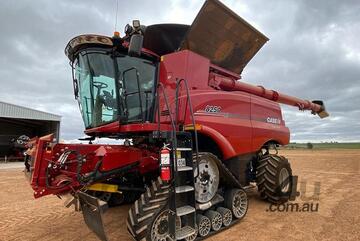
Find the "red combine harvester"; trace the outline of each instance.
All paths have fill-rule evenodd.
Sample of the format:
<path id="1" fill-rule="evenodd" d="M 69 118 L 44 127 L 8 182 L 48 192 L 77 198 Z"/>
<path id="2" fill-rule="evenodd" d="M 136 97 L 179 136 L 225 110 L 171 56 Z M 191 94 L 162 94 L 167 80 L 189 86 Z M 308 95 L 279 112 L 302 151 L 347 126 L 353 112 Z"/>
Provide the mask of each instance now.
<path id="1" fill-rule="evenodd" d="M 309 110 L 322 118 L 328 116 L 322 101 L 308 101 L 286 95 L 263 87 L 247 84 L 239 80 L 242 70 L 268 39 L 258 31 L 217 0 L 207 0 L 191 26 L 176 24 L 158 24 L 145 27 L 136 20 L 125 28 L 125 36 L 121 38 L 116 32 L 113 37 L 93 35 L 81 35 L 71 40 L 65 50 L 73 68 L 73 84 L 90 144 L 57 144 L 52 135 L 31 139 L 27 153 L 30 157 L 28 171 L 35 198 L 51 194 L 61 196 L 69 193 L 73 198 L 67 205 L 75 204 L 83 213 L 85 222 L 101 240 L 107 240 L 102 217 L 108 206 L 119 205 L 125 202 L 133 203 L 127 217 L 127 226 L 130 234 L 137 240 L 193 240 L 206 237 L 229 226 L 246 215 L 248 204 L 246 189 L 256 184 L 261 197 L 273 203 L 283 203 L 291 198 L 296 186 L 288 160 L 269 151 L 272 147 L 289 144 L 289 130 L 285 125 L 279 103 L 295 106 L 301 110 Z M 91 144 L 92 139 L 104 137 L 125 140 L 123 145 Z"/>

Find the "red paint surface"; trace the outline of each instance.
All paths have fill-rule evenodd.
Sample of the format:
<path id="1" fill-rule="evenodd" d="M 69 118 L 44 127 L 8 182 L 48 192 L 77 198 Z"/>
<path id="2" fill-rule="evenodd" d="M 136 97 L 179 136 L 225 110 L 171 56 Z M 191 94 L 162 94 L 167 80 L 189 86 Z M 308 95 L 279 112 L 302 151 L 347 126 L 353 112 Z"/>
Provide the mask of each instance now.
<path id="1" fill-rule="evenodd" d="M 227 159 L 237 155 L 258 151 L 266 142 L 273 141 L 286 145 L 289 141 L 289 131 L 282 119 L 281 109 L 278 103 L 254 95 L 243 91 L 225 91 L 214 88 L 209 85 L 215 79 L 219 82 L 232 81 L 238 75 L 211 64 L 206 58 L 186 50 L 179 52 L 165 55 L 161 64 L 161 82 L 164 84 L 166 93 L 171 99 L 171 109 L 175 110 L 174 96 L 176 85 L 176 79 L 184 78 L 187 80 L 195 115 L 196 123 L 204 126 L 198 131 L 213 139 L 218 145 L 222 151 L 224 159 Z M 185 110 L 186 98 L 186 93 L 183 88 L 180 95 L 179 117 L 178 121 L 187 124 L 191 124 L 189 109 Z M 207 106 L 217 106 L 221 108 L 220 112 L 213 113 L 209 113 L 205 111 Z M 268 117 L 278 119 L 280 123 L 276 124 L 266 122 Z M 164 123 L 169 123 L 169 117 L 165 116 L 160 119 Z M 167 108 L 162 104 L 162 111 Z"/>

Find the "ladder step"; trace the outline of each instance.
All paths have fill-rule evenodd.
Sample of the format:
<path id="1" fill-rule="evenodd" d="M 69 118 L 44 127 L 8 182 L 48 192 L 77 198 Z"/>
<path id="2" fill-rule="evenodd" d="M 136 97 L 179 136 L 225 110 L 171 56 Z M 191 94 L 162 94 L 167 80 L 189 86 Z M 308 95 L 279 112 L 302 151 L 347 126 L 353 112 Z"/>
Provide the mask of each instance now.
<path id="1" fill-rule="evenodd" d="M 193 170 L 193 167 L 185 166 L 178 166 L 177 169 L 177 171 L 188 171 Z"/>
<path id="2" fill-rule="evenodd" d="M 186 226 L 182 228 L 177 230 L 176 233 L 176 238 L 177 240 L 181 240 L 186 238 L 194 234 L 195 234 L 196 230 L 190 227 L 190 226 Z"/>
<path id="3" fill-rule="evenodd" d="M 181 207 L 177 208 L 176 207 L 176 212 L 177 216 L 182 216 L 195 212 L 195 208 L 188 205 L 184 206 Z"/>
<path id="4" fill-rule="evenodd" d="M 182 193 L 192 191 L 194 190 L 194 187 L 190 186 L 180 186 L 175 188 L 176 193 Z"/>
<path id="5" fill-rule="evenodd" d="M 189 148 L 179 147 L 175 149 L 178 151 L 192 151 L 192 148 Z"/>

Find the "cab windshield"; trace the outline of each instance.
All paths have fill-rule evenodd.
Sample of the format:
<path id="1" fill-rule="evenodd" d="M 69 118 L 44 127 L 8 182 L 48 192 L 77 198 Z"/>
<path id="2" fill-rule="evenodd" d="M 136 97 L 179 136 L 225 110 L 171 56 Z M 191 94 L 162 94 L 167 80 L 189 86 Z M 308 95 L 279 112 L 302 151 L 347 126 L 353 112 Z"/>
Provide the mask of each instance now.
<path id="1" fill-rule="evenodd" d="M 86 128 L 91 128 L 119 120 L 123 123 L 140 122 L 151 121 L 152 116 L 151 113 L 154 101 L 156 64 L 150 60 L 139 58 L 117 53 L 117 54 L 94 50 L 85 50 L 80 52 L 74 63 L 74 75 L 75 87 L 80 108 L 84 122 Z"/>

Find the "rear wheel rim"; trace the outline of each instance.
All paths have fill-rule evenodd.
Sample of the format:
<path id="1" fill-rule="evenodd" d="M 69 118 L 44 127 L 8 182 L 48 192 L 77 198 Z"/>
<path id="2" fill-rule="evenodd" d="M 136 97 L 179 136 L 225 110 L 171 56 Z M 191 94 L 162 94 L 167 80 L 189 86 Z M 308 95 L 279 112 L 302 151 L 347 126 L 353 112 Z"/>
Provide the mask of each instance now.
<path id="1" fill-rule="evenodd" d="M 290 185 L 289 181 L 290 181 L 289 179 L 290 175 L 287 169 L 286 168 L 282 168 L 280 171 L 279 176 L 280 187 L 282 192 L 285 193 L 287 193 L 289 190 Z"/>

